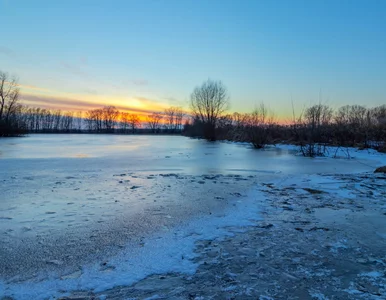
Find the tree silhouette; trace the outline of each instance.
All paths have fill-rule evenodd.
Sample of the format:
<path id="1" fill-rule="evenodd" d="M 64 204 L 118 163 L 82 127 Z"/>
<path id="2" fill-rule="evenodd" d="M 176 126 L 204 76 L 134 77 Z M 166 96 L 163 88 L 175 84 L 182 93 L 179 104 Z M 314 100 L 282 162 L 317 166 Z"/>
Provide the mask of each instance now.
<path id="1" fill-rule="evenodd" d="M 221 81 L 216 81 L 209 79 L 207 81 L 203 82 L 201 86 L 197 86 L 193 91 L 191 95 L 190 102 L 190 107 L 192 111 L 193 116 L 200 120 L 202 122 L 204 131 L 203 134 L 206 139 L 212 141 L 216 140 L 216 136 L 215 132 L 216 126 L 220 116 L 229 108 L 229 98 L 228 93 L 226 88 Z"/>

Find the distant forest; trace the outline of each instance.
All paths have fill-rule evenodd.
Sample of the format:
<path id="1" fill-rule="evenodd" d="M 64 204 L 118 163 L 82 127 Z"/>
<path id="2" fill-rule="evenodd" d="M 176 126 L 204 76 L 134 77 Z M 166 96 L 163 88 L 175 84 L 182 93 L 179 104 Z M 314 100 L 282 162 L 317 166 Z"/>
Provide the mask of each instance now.
<path id="1" fill-rule="evenodd" d="M 84 112 L 79 111 L 73 112 L 35 108 L 25 106 L 21 106 L 17 115 L 18 123 L 21 124 L 21 129 L 28 133 L 140 133 L 181 133 L 183 127 L 182 123 L 184 116 L 182 109 L 178 107 L 171 107 L 162 112 L 157 112 L 147 115 L 143 121 L 141 121 L 139 115 L 125 112 L 121 112 L 113 106 L 106 106 L 99 109 L 94 109 Z"/>
<path id="2" fill-rule="evenodd" d="M 292 110 L 292 119 L 285 125 L 278 123 L 273 112 L 268 109 L 266 105 L 262 104 L 249 113 L 240 113 L 226 114 L 229 107 L 229 97 L 227 89 L 221 81 L 208 80 L 193 89 L 190 99 L 190 110 L 187 114 L 179 107 L 171 107 L 162 112 L 155 112 L 148 115 L 141 121 L 138 115 L 119 111 L 113 106 L 108 106 L 83 112 L 67 112 L 26 106 L 19 103 L 20 92 L 17 80 L 10 78 L 8 74 L 0 71 L 0 136 L 16 136 L 28 133 L 113 133 L 128 134 L 132 133 L 173 134 L 182 134 L 187 136 L 206 139 L 210 141 L 221 140 L 227 140 L 251 143 L 256 149 L 263 148 L 267 145 L 279 143 L 290 143 L 298 145 L 304 156 L 315 156 L 324 155 L 327 146 L 373 148 L 379 151 L 386 152 L 386 105 L 369 108 L 358 105 L 347 105 L 335 110 L 321 102 L 317 104 L 306 108 L 297 114 Z"/>

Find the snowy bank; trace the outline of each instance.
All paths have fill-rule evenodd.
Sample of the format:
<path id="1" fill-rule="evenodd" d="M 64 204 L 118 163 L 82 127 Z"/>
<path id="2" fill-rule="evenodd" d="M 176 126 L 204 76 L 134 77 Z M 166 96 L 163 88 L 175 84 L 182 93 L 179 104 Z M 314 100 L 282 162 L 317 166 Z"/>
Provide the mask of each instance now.
<path id="1" fill-rule="evenodd" d="M 210 215 L 201 217 L 178 228 L 174 228 L 167 232 L 143 239 L 143 247 L 137 248 L 130 245 L 118 256 L 108 261 L 91 266 L 85 266 L 77 272 L 56 279 L 53 273 L 50 279 L 36 282 L 32 279 L 28 282 L 14 283 L 0 283 L 0 295 L 5 295 L 20 299 L 51 299 L 68 294 L 72 290 L 92 290 L 96 292 L 101 291 L 121 285 L 129 285 L 153 274 L 162 274 L 174 272 L 193 274 L 197 268 L 197 264 L 193 262 L 195 243 L 200 240 L 208 240 L 221 237 L 225 237 L 231 234 L 226 227 L 239 227 L 252 225 L 254 221 L 259 220 L 258 207 L 255 199 L 263 196 L 259 192 L 253 191 L 246 197 L 240 198 L 234 205 L 220 215 Z"/>

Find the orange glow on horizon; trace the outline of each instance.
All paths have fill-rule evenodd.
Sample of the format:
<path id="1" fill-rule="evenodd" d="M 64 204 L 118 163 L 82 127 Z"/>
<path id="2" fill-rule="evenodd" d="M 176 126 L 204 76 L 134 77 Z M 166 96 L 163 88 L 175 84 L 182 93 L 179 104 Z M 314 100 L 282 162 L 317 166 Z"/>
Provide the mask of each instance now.
<path id="1" fill-rule="evenodd" d="M 147 115 L 156 112 L 162 112 L 171 105 L 143 97 L 124 97 L 78 94 L 72 94 L 58 93 L 37 87 L 33 87 L 20 85 L 22 91 L 20 98 L 20 103 L 32 107 L 39 107 L 47 109 L 53 109 L 67 111 L 81 111 L 85 112 L 89 110 L 101 108 L 105 106 L 115 106 L 119 111 L 133 113 L 140 115 Z M 48 93 L 40 93 L 39 90 L 44 90 Z"/>
<path id="2" fill-rule="evenodd" d="M 162 113 L 171 106 L 170 104 L 157 101 L 142 97 L 133 97 L 109 96 L 82 94 L 62 93 L 39 87 L 28 85 L 23 85 L 19 84 L 19 86 L 22 91 L 20 98 L 22 104 L 32 107 L 37 107 L 55 110 L 61 110 L 65 112 L 83 112 L 84 118 L 87 111 L 101 108 L 105 106 L 115 106 L 119 111 L 128 113 L 138 115 L 141 123 L 146 123 L 147 116 L 157 112 Z M 283 110 L 278 114 L 274 113 L 275 117 L 274 122 L 280 125 L 290 125 L 293 121 L 292 112 Z M 229 111 L 226 113 L 231 115 L 235 112 Z M 183 108 L 187 116 L 189 114 L 187 110 Z M 166 122 L 163 119 L 161 123 Z"/>

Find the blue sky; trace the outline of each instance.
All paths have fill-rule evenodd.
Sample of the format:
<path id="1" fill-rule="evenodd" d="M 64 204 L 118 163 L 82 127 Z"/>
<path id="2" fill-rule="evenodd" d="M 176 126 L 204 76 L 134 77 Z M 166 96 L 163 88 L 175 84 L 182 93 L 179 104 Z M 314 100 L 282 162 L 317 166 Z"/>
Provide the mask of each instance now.
<path id="1" fill-rule="evenodd" d="M 226 1 L 222 0 L 192 1 L 96 1 L 34 1 L 0 0 L 0 16 L 3 26 L 0 42 L 0 69 L 17 75 L 22 86 L 23 100 L 27 104 L 68 109 L 82 109 L 107 104 L 139 111 L 160 110 L 170 105 L 180 105 L 187 108 L 189 96 L 194 87 L 209 78 L 222 80 L 228 88 L 231 98 L 231 111 L 248 112 L 261 102 L 266 103 L 281 119 L 291 114 L 291 98 L 299 110 L 305 105 L 317 103 L 320 93 L 324 102 L 334 107 L 347 104 L 380 105 L 386 103 L 386 1 L 317 1 L 258 1 Z"/>

